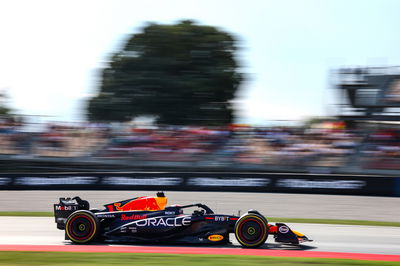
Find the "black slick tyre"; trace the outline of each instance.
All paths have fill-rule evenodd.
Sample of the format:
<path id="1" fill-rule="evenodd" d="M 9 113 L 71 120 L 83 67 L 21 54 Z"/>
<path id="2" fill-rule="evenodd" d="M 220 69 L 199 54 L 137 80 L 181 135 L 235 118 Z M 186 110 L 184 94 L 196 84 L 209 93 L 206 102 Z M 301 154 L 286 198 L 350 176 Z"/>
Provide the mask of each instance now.
<path id="1" fill-rule="evenodd" d="M 267 239 L 268 235 L 268 223 L 265 218 L 257 214 L 252 213 L 248 213 L 239 218 L 239 219 L 236 223 L 234 228 L 235 236 L 238 241 L 243 247 L 250 248 L 255 248 L 260 246 L 264 244 Z"/>
<path id="2" fill-rule="evenodd" d="M 71 241 L 78 244 L 84 244 L 93 241 L 96 237 L 98 233 L 99 229 L 99 223 L 97 218 L 90 211 L 84 210 L 78 210 L 70 215 L 67 220 L 65 227 L 66 234 Z"/>

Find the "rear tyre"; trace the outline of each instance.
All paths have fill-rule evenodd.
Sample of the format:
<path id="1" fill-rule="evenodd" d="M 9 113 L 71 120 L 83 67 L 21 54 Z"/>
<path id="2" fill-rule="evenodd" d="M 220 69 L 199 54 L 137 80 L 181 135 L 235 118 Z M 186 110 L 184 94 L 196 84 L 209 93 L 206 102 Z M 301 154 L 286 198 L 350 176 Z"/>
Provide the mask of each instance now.
<path id="1" fill-rule="evenodd" d="M 235 225 L 235 236 L 238 241 L 243 247 L 250 248 L 255 248 L 260 246 L 264 244 L 267 239 L 268 235 L 268 223 L 265 218 L 260 215 L 252 213 L 248 213 L 239 218 Z"/>
<path id="2" fill-rule="evenodd" d="M 84 210 L 78 210 L 70 215 L 67 220 L 65 227 L 66 234 L 71 241 L 78 244 L 84 244 L 93 241 L 96 237 L 98 233 L 99 229 L 99 223 L 97 218 L 90 211 Z"/>

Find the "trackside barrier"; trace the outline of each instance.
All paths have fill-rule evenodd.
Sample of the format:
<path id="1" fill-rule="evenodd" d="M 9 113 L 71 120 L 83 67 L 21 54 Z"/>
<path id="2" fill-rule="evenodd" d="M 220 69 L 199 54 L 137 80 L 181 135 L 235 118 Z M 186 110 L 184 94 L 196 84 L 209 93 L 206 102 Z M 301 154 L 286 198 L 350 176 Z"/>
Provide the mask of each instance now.
<path id="1" fill-rule="evenodd" d="M 344 175 L 326 174 L 248 173 L 209 173 L 163 172 L 152 173 L 146 172 L 116 173 L 92 173 L 66 173 L 0 174 L 0 190 L 143 190 L 208 191 L 255 192 L 301 193 L 314 194 L 360 195 L 379 196 L 400 196 L 400 177 L 376 176 Z"/>

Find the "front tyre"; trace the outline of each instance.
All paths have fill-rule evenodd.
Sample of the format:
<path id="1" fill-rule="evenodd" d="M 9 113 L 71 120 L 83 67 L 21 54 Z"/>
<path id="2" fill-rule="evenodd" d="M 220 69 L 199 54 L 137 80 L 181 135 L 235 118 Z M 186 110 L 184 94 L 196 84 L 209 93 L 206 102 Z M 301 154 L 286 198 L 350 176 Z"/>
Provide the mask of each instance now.
<path id="1" fill-rule="evenodd" d="M 235 236 L 238 241 L 243 247 L 250 248 L 255 248 L 260 246 L 264 244 L 268 236 L 268 224 L 264 218 L 257 214 L 252 213 L 248 213 L 239 218 L 235 225 Z"/>
<path id="2" fill-rule="evenodd" d="M 88 243 L 96 237 L 99 230 L 99 223 L 97 218 L 90 211 L 84 210 L 78 210 L 70 215 L 67 220 L 65 227 L 65 231 L 69 239 L 73 242 L 79 244 L 83 244 Z"/>

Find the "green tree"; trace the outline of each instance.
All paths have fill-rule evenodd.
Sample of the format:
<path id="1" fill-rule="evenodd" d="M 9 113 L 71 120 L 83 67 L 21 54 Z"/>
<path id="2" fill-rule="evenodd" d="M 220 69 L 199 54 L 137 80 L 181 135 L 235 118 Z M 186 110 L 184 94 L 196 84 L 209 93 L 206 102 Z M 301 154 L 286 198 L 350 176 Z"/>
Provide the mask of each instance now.
<path id="1" fill-rule="evenodd" d="M 2 91 L 0 91 L 0 116 L 4 117 L 9 116 L 10 116 L 11 109 L 7 106 L 7 103 L 9 99 L 6 93 Z"/>
<path id="2" fill-rule="evenodd" d="M 233 36 L 214 27 L 199 25 L 191 21 L 183 21 L 173 25 L 150 24 L 143 28 L 142 32 L 131 36 L 120 51 L 116 52 L 112 57 L 108 67 L 102 70 L 100 89 L 98 95 L 89 101 L 87 110 L 89 121 L 128 121 L 138 116 L 147 115 L 156 116 L 158 123 L 167 124 L 185 125 L 190 124 L 222 125 L 231 123 L 233 118 L 233 110 L 230 102 L 234 97 L 242 78 L 242 74 L 238 72 L 238 65 L 234 57 L 236 49 L 236 41 Z"/>

